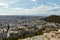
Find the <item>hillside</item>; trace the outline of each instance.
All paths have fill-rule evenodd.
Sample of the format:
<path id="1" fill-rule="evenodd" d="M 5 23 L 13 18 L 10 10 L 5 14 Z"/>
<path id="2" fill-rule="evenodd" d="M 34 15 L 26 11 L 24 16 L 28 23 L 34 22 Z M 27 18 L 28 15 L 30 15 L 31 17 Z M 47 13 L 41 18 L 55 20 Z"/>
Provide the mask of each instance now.
<path id="1" fill-rule="evenodd" d="M 39 35 L 31 37 L 30 37 L 23 39 L 18 39 L 21 40 L 60 40 L 60 36 L 58 35 L 60 35 L 60 31 L 52 31 L 48 33 L 44 33 L 43 35 Z"/>
<path id="2" fill-rule="evenodd" d="M 60 23 L 60 16 L 54 15 L 52 15 L 43 19 L 48 22 Z"/>

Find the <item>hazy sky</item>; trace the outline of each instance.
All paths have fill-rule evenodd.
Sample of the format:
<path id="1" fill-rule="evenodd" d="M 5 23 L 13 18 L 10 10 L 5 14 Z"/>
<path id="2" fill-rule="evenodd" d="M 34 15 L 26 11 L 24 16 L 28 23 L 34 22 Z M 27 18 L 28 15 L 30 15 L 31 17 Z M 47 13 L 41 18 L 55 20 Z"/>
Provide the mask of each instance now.
<path id="1" fill-rule="evenodd" d="M 60 15 L 60 0 L 0 0 L 0 15 L 42 15 L 40 14 L 47 15 L 54 14 L 55 12 L 56 15 Z"/>

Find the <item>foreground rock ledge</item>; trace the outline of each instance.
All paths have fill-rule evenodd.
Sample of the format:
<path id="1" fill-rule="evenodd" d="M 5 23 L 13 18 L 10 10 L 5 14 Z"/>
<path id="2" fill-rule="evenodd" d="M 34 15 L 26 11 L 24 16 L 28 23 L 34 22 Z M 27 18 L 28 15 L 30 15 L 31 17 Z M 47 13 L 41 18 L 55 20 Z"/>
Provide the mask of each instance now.
<path id="1" fill-rule="evenodd" d="M 35 36 L 30 38 L 30 37 L 23 39 L 18 39 L 21 40 L 60 40 L 60 31 L 52 31 L 48 33 L 45 33 L 42 35 Z"/>

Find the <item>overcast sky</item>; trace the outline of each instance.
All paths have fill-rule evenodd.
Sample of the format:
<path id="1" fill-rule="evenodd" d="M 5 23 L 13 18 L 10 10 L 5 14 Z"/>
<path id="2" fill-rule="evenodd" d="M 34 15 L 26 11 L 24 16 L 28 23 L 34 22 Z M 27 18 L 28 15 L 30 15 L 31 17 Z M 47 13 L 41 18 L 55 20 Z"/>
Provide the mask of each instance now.
<path id="1" fill-rule="evenodd" d="M 60 0 L 0 0 L 0 15 L 41 15 L 41 14 L 45 15 L 49 15 L 53 14 L 60 15 Z"/>

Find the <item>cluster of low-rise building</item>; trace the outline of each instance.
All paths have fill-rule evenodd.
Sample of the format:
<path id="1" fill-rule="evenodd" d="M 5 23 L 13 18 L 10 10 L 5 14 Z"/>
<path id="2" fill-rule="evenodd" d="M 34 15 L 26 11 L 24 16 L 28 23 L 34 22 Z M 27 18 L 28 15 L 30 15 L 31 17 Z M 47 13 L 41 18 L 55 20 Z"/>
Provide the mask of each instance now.
<path id="1" fill-rule="evenodd" d="M 59 28 L 60 24 L 56 23 L 50 23 L 43 20 L 39 20 L 42 18 L 29 17 L 25 18 L 27 17 L 23 18 L 25 17 L 22 18 L 18 17 L 7 17 L 5 20 L 5 16 L 3 20 L 1 17 L 0 22 L 0 38 L 15 37 L 19 37 L 18 36 L 24 33 L 29 33 L 27 34 L 32 33 L 33 33 L 37 31 L 42 30 L 45 32 L 46 32 L 47 29 L 51 30 L 51 28 Z M 44 30 L 45 30 L 46 31 L 44 31 Z"/>

